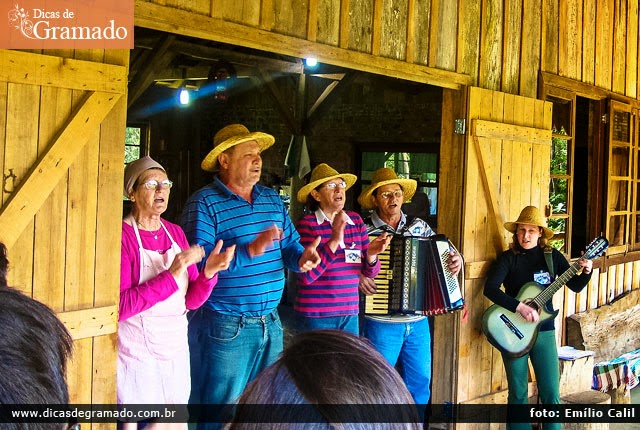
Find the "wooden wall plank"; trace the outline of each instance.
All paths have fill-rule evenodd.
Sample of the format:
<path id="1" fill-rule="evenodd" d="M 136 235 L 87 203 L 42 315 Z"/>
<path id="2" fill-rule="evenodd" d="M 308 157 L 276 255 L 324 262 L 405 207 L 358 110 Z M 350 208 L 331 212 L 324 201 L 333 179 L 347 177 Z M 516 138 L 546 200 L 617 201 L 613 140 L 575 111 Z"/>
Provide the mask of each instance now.
<path id="1" fill-rule="evenodd" d="M 493 90 L 499 90 L 501 81 L 501 68 L 495 66 L 503 62 L 502 43 L 503 13 L 503 4 L 502 0 L 482 0 L 482 20 L 480 46 L 480 58 L 478 82 L 480 87 Z"/>
<path id="2" fill-rule="evenodd" d="M 39 209 L 35 219 L 36 234 L 34 244 L 34 279 L 33 298 L 45 303 L 55 311 L 60 312 L 64 307 L 64 270 L 59 270 L 64 267 L 65 257 L 67 171 L 61 172 L 61 177 Z M 41 87 L 41 99 L 47 102 L 40 110 L 39 139 L 38 157 L 42 156 L 49 147 L 46 145 L 55 142 L 54 137 L 62 129 L 71 113 L 71 90 L 51 87 Z"/>
<path id="3" fill-rule="evenodd" d="M 94 305 L 96 284 L 95 271 L 97 208 L 97 184 L 99 140 L 100 127 L 95 125 L 86 129 L 84 135 L 86 142 L 69 167 L 69 177 L 67 196 L 67 224 L 65 272 L 66 283 L 65 294 L 65 311 L 71 311 L 90 308 Z M 91 403 L 94 389 L 93 385 L 94 361 L 95 355 L 93 338 L 75 340 L 75 350 L 72 365 L 68 371 L 70 384 L 79 403 Z M 75 57 L 82 60 L 99 62 L 104 61 L 105 52 L 101 50 L 76 51 Z M 86 96 L 83 92 L 73 91 L 72 98 L 74 106 Z M 111 105 L 103 113 L 98 124 L 101 124 L 119 98 L 113 96 Z"/>
<path id="4" fill-rule="evenodd" d="M 595 66 L 595 85 L 607 89 L 611 89 L 612 79 L 612 66 L 613 36 L 611 30 L 614 24 L 614 0 L 597 0 L 596 26 Z"/>
<path id="5" fill-rule="evenodd" d="M 596 54 L 596 33 L 597 29 L 596 24 L 596 0 L 583 0 L 583 24 L 582 31 L 583 35 L 582 40 L 582 73 L 581 77 L 583 82 L 590 84 L 595 84 Z"/>
<path id="6" fill-rule="evenodd" d="M 465 257 L 466 262 L 472 263 L 482 259 L 481 255 L 476 255 L 474 243 L 476 231 L 476 209 L 480 202 L 472 204 L 470 196 L 477 195 L 478 191 L 482 186 L 477 169 L 478 162 L 475 147 L 471 141 L 467 141 L 466 145 L 467 149 L 464 170 L 465 174 L 463 206 L 462 231 L 463 238 L 462 245 L 459 250 Z M 470 341 L 472 328 L 471 321 L 467 318 L 467 323 L 462 325 L 460 329 L 460 342 L 457 391 L 456 395 L 458 402 L 470 399 L 468 390 L 469 378 L 469 373 L 472 369 L 473 360 Z M 471 86 L 468 90 L 467 117 L 469 121 L 479 116 L 480 108 L 480 99 L 479 95 L 482 90 Z M 473 304 L 473 291 L 477 288 L 476 281 L 472 279 L 467 279 L 465 287 L 465 300 L 467 308 L 471 308 Z"/>
<path id="7" fill-rule="evenodd" d="M 541 55 L 540 51 L 541 39 L 541 12 L 542 0 L 524 0 L 523 5 L 522 44 L 521 65 L 520 88 L 519 94 L 523 96 L 534 98 L 537 94 L 537 79 L 540 68 L 540 61 Z"/>
<path id="8" fill-rule="evenodd" d="M 373 11 L 372 34 L 372 39 L 371 54 L 375 56 L 380 56 L 382 48 L 381 44 L 383 29 L 384 25 L 385 25 L 384 21 L 385 15 L 384 11 L 385 7 L 385 0 L 373 0 Z M 391 13 L 394 11 L 390 8 L 389 13 Z"/>
<path id="9" fill-rule="evenodd" d="M 338 46 L 340 35 L 340 1 L 334 0 L 318 0 L 317 25 L 318 26 L 317 33 L 318 42 L 325 43 L 332 46 Z M 311 19 L 308 24 L 311 25 Z M 311 39 L 312 42 L 315 39 Z"/>
<path id="10" fill-rule="evenodd" d="M 309 0 L 309 8 L 307 22 L 307 28 L 306 39 L 313 42 L 317 41 L 318 23 L 318 0 Z"/>
<path id="11" fill-rule="evenodd" d="M 291 36 L 302 39 L 306 36 L 307 26 L 308 0 L 301 0 L 294 2 L 287 0 L 272 0 L 274 9 L 274 19 L 273 30 L 281 34 Z"/>
<path id="12" fill-rule="evenodd" d="M 259 27 L 261 23 L 261 14 L 262 0 L 244 0 L 238 3 L 242 4 L 242 13 L 241 17 L 243 23 L 254 26 L 255 27 Z"/>
<path id="13" fill-rule="evenodd" d="M 430 28 L 431 0 L 415 0 L 415 5 L 414 32 L 409 34 L 414 43 L 414 53 L 412 57 L 407 56 L 407 61 L 423 65 L 428 65 L 430 38 L 429 40 Z"/>
<path id="14" fill-rule="evenodd" d="M 626 57 L 627 29 L 627 0 L 614 2 L 613 16 L 613 48 L 612 81 L 612 90 L 617 93 L 624 94 L 626 89 L 626 63 L 628 62 Z M 638 56 L 634 56 L 630 61 L 637 64 L 638 60 Z"/>
<path id="15" fill-rule="evenodd" d="M 626 25 L 627 29 L 626 48 L 626 58 L 631 59 L 636 59 L 640 58 L 638 50 L 639 46 L 638 39 L 639 39 L 638 0 L 628 0 L 627 19 Z M 626 85 L 625 94 L 630 97 L 635 98 L 638 96 L 638 61 L 627 61 L 625 72 L 626 72 Z"/>
<path id="16" fill-rule="evenodd" d="M 340 2 L 335 0 L 314 0 L 317 4 L 316 19 L 315 19 L 317 28 L 316 32 L 317 34 L 316 38 L 309 38 L 310 41 L 318 41 L 333 46 L 338 46 L 340 34 Z M 312 20 L 310 16 L 309 25 L 311 31 Z M 312 3 L 310 3 L 310 8 L 313 8 Z"/>
<path id="17" fill-rule="evenodd" d="M 355 10 L 359 6 L 363 5 L 363 0 L 354 0 L 354 6 L 351 0 L 341 0 L 340 24 L 339 47 L 342 48 L 355 49 L 350 45 L 350 41 L 354 39 L 362 43 L 366 43 L 358 37 L 352 38 L 350 20 L 352 6 Z M 364 30 L 367 26 L 358 26 L 357 24 L 356 28 Z M 361 16 L 358 12 L 353 15 L 359 18 Z M 372 19 L 369 24 L 372 25 Z M 368 49 L 366 52 L 370 52 Z"/>
<path id="18" fill-rule="evenodd" d="M 375 0 L 375 5 L 374 22 L 378 21 L 377 14 L 381 12 L 381 29 L 379 49 L 379 55 L 389 58 L 400 60 L 406 60 L 407 23 L 408 11 L 408 0 Z M 374 24 L 373 54 L 376 55 L 375 52 L 377 43 L 375 37 L 376 33 Z M 380 11 L 377 10 L 380 6 Z"/>
<path id="19" fill-rule="evenodd" d="M 640 288 L 640 260 L 638 260 L 633 262 L 633 266 L 632 285 L 632 289 L 636 289 Z"/>
<path id="20" fill-rule="evenodd" d="M 582 42 L 581 31 L 583 19 L 582 3 L 578 1 L 572 4 L 571 13 L 572 36 L 570 40 L 572 65 L 574 79 L 579 80 L 581 79 L 582 60 Z"/>
<path id="21" fill-rule="evenodd" d="M 20 51 L 0 50 L 0 82 L 8 82 L 57 87 L 87 91 L 100 91 L 123 94 L 126 90 L 127 82 L 126 76 L 127 72 L 122 66 L 76 60 L 68 58 L 63 58 L 34 54 Z"/>
<path id="22" fill-rule="evenodd" d="M 406 55 L 406 61 L 411 62 L 415 62 L 416 36 L 416 0 L 408 0 L 407 11 L 407 32 Z"/>
<path id="23" fill-rule="evenodd" d="M 37 157 L 38 141 L 39 91 L 39 87 L 31 85 L 9 83 L 8 87 L 7 101 L 4 167 L 6 175 L 11 169 L 16 178 L 14 182 L 10 187 L 8 182 L 3 190 L 4 201 L 15 198 L 18 188 L 27 181 L 29 169 Z M 8 282 L 28 295 L 32 296 L 33 268 L 33 251 L 34 229 L 33 212 L 20 221 L 21 228 L 18 232 L 14 231 L 10 240 L 4 240 L 5 235 L 0 233 L 0 240 L 6 245 L 12 264 L 8 273 Z M 3 220 L 0 212 L 0 230 L 16 229 L 10 220 Z M 9 196 L 7 189 L 12 191 Z M 28 118 L 32 121 L 24 121 Z M 7 206 L 6 202 L 3 207 Z"/>
<path id="24" fill-rule="evenodd" d="M 374 4 L 372 0 L 347 0 L 346 5 L 347 9 L 345 9 L 345 1 L 342 2 L 341 28 L 340 33 L 345 35 L 345 40 L 340 42 L 340 46 L 362 52 L 371 52 L 373 43 L 374 21 Z M 352 21 L 349 17 L 353 17 Z"/>
<path id="25" fill-rule="evenodd" d="M 500 210 L 494 215 L 488 215 L 496 221 L 488 223 L 487 236 L 484 246 L 483 254 L 485 259 L 495 260 L 496 256 L 506 248 L 506 243 L 502 238 L 505 209 L 505 187 L 505 175 L 505 167 L 502 148 L 510 143 L 497 136 L 492 139 L 485 139 L 489 144 L 490 151 L 485 162 L 492 165 L 494 173 L 486 172 L 480 174 L 495 179 L 495 186 L 498 192 L 497 201 L 499 205 L 493 209 Z M 479 370 L 482 375 L 479 379 L 478 386 L 473 392 L 473 396 L 477 397 L 486 394 L 488 387 L 496 387 L 496 390 L 502 390 L 505 382 L 503 378 L 502 359 L 498 351 L 490 345 L 483 335 L 476 340 L 481 342 L 481 355 L 483 364 Z M 492 122 L 505 123 L 505 103 L 506 93 L 492 93 L 491 98 L 491 108 L 487 111 Z M 484 284 L 481 288 L 482 298 L 482 306 L 483 312 L 491 303 L 484 295 Z M 495 249 L 490 238 L 500 237 L 501 249 Z M 506 100 L 506 109 L 510 111 L 508 115 L 514 111 Z"/>
<path id="26" fill-rule="evenodd" d="M 599 289 L 600 281 L 600 269 L 594 267 L 591 280 L 589 286 L 588 285 L 589 291 L 589 308 L 594 309 L 598 307 L 599 294 L 600 288 Z"/>
<path id="27" fill-rule="evenodd" d="M 519 90 L 521 42 L 522 22 L 522 1 L 516 0 L 505 0 L 504 37 L 503 45 L 504 59 L 502 63 L 502 78 L 501 91 L 513 94 L 517 94 Z"/>
<path id="28" fill-rule="evenodd" d="M 456 68 L 457 34 L 458 10 L 456 2 L 448 0 L 433 1 L 432 4 L 430 42 L 432 48 L 430 51 L 430 65 L 441 69 L 454 71 Z M 437 14 L 435 6 L 437 4 Z"/>
<path id="29" fill-rule="evenodd" d="M 559 19 L 558 0 L 544 0 L 542 3 L 542 17 L 541 50 L 542 54 L 541 61 L 541 70 L 551 73 L 558 74 L 559 48 Z"/>
<path id="30" fill-rule="evenodd" d="M 273 0 L 262 0 L 261 8 L 260 13 L 260 28 L 269 31 L 273 29 L 274 21 Z"/>
<path id="31" fill-rule="evenodd" d="M 459 19 L 458 26 L 457 55 L 457 63 L 456 72 L 467 74 L 474 77 L 478 76 L 480 64 L 481 40 L 481 22 L 482 0 L 458 0 L 458 15 Z M 473 82 L 479 82 L 475 78 Z"/>

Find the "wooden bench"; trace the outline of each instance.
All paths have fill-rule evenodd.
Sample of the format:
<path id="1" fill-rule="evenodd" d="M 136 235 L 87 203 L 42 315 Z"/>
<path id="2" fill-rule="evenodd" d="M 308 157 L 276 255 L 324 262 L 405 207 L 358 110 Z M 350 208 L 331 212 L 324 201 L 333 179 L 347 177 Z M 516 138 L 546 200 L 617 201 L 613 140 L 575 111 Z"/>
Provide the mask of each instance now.
<path id="1" fill-rule="evenodd" d="M 637 334 L 640 330 L 640 290 L 636 289 L 612 302 L 599 308 L 575 314 L 567 318 L 567 344 L 578 349 L 586 349 L 594 351 L 593 381 L 592 388 L 605 392 L 611 396 L 611 403 L 630 403 L 629 391 L 638 384 L 638 371 L 640 371 L 640 354 L 628 354 L 632 352 L 640 352 L 640 341 Z"/>

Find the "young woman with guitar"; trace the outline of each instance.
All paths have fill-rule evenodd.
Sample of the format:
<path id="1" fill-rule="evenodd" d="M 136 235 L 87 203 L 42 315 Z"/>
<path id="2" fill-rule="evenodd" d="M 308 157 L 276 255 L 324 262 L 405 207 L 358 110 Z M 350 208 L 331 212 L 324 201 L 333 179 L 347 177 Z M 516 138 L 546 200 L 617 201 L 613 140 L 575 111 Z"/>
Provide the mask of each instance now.
<path id="1" fill-rule="evenodd" d="M 508 404 L 528 404 L 528 360 L 531 359 L 536 378 L 541 404 L 559 404 L 559 368 L 553 317 L 542 322 L 541 314 L 554 314 L 550 299 L 544 305 L 544 309 L 536 309 L 537 305 L 521 297 L 522 302 L 517 297 L 524 285 L 533 281 L 543 287 L 552 283 L 554 275 L 566 272 L 570 266 L 563 254 L 547 245 L 547 241 L 554 235 L 537 207 L 529 206 L 524 208 L 515 222 L 508 222 L 504 224 L 505 229 L 514 234 L 511 248 L 498 256 L 488 275 L 483 294 L 506 311 L 500 314 L 496 327 L 484 327 L 487 322 L 482 322 L 485 333 L 493 329 L 506 329 L 513 333 L 515 338 L 522 338 L 527 322 L 539 324 L 539 332 L 533 332 L 531 348 L 525 351 L 507 351 L 492 341 L 501 351 L 508 382 Z M 572 291 L 579 292 L 587 285 L 591 277 L 592 261 L 581 257 L 576 266 L 576 271 L 582 270 L 580 276 L 573 276 L 565 283 Z M 531 423 L 507 423 L 507 429 L 531 429 Z M 561 429 L 561 423 L 545 423 L 545 429 Z M 519 330 L 515 324 L 520 320 L 523 329 Z M 504 293 L 500 288 L 502 284 L 505 289 Z"/>

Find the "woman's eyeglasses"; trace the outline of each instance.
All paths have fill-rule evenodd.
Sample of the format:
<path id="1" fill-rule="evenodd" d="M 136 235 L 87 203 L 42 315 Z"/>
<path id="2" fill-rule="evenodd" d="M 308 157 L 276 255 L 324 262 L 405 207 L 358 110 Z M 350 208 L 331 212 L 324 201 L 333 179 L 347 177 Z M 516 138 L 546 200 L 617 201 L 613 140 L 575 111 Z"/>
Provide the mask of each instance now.
<path id="1" fill-rule="evenodd" d="M 343 181 L 341 182 L 330 182 L 324 185 L 324 187 L 325 187 L 332 190 L 336 189 L 338 187 L 342 189 L 344 189 L 347 187 L 347 183 Z"/>
<path id="2" fill-rule="evenodd" d="M 148 190 L 169 189 L 173 186 L 173 182 L 167 179 L 160 182 L 156 180 L 150 180 L 141 184 L 139 184 Z"/>
<path id="3" fill-rule="evenodd" d="M 395 191 L 387 191 L 380 193 L 380 196 L 385 199 L 390 199 L 394 197 L 398 198 L 402 198 L 404 194 L 403 190 L 397 190 Z"/>

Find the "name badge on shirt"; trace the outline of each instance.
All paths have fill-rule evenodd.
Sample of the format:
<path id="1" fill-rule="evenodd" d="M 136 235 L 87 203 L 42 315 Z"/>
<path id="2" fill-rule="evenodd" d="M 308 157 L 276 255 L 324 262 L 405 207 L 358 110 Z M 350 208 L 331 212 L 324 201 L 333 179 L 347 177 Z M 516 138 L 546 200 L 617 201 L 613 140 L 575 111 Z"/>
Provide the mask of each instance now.
<path id="1" fill-rule="evenodd" d="M 548 272 L 544 272 L 540 271 L 542 272 L 536 273 L 534 275 L 534 281 L 542 285 L 547 285 L 551 283 L 551 277 L 549 273 Z"/>
<path id="2" fill-rule="evenodd" d="M 361 263 L 361 251 L 358 249 L 345 249 L 345 259 L 346 263 L 359 264 Z"/>

